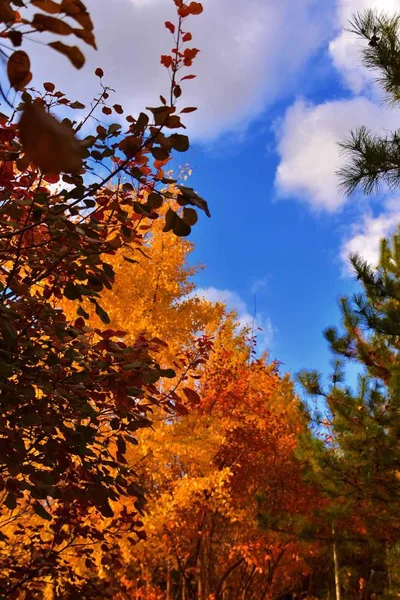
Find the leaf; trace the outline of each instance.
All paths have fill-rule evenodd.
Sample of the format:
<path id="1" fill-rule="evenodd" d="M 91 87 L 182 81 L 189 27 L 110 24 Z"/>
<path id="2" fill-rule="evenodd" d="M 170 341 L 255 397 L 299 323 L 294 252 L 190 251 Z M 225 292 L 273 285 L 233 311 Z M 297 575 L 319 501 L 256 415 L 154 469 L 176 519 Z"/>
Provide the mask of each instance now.
<path id="1" fill-rule="evenodd" d="M 21 143 L 27 158 L 38 166 L 44 174 L 50 173 L 54 174 L 62 172 L 73 174 L 79 172 L 82 166 L 82 159 L 83 153 L 82 148 L 72 131 L 66 124 L 61 123 L 47 112 L 41 104 L 35 102 L 31 104 L 25 104 L 19 124 Z"/>
<path id="2" fill-rule="evenodd" d="M 191 227 L 178 215 L 176 215 L 173 226 L 173 232 L 179 237 L 184 237 L 188 236 L 191 232 Z"/>
<path id="3" fill-rule="evenodd" d="M 162 161 L 166 160 L 169 156 L 169 153 L 167 149 L 162 147 L 154 147 L 151 151 L 151 152 L 153 156 L 156 160 Z"/>
<path id="4" fill-rule="evenodd" d="M 40 517 L 48 521 L 51 521 L 53 517 L 52 517 L 50 513 L 47 512 L 43 506 L 43 505 L 38 502 L 34 502 L 33 508 L 36 514 Z"/>
<path id="5" fill-rule="evenodd" d="M 180 152 L 186 152 L 189 148 L 189 140 L 188 136 L 176 133 L 171 135 L 171 141 L 174 149 Z"/>
<path id="6" fill-rule="evenodd" d="M 31 4 L 36 7 L 50 14 L 58 14 L 62 11 L 60 5 L 52 0 L 31 0 Z"/>
<path id="7" fill-rule="evenodd" d="M 161 369 L 160 372 L 160 376 L 163 377 L 171 379 L 175 377 L 176 375 L 175 371 L 172 369 Z"/>
<path id="8" fill-rule="evenodd" d="M 142 138 L 131 135 L 123 139 L 119 144 L 119 149 L 124 152 L 127 158 L 132 158 L 140 149 L 142 145 Z"/>
<path id="9" fill-rule="evenodd" d="M 163 229 L 163 232 L 168 232 L 172 230 L 175 220 L 177 216 L 175 212 L 171 209 L 169 208 L 167 211 L 165 218 L 165 225 Z"/>
<path id="10" fill-rule="evenodd" d="M 85 105 L 77 100 L 69 105 L 71 109 L 85 109 Z"/>
<path id="11" fill-rule="evenodd" d="M 199 394 L 194 390 L 190 388 L 185 387 L 184 386 L 183 391 L 185 395 L 191 403 L 195 404 L 199 404 L 201 400 Z"/>
<path id="12" fill-rule="evenodd" d="M 106 502 L 106 503 L 100 506 L 99 509 L 102 515 L 106 518 L 112 518 L 114 515 L 114 513 L 110 506 L 108 502 Z"/>
<path id="13" fill-rule="evenodd" d="M 94 300 L 95 307 L 95 311 L 96 313 L 102 321 L 103 323 L 108 324 L 112 321 L 111 320 L 109 316 L 105 310 L 95 301 Z"/>
<path id="14" fill-rule="evenodd" d="M 0 22 L 5 23 L 10 23 L 15 21 L 15 14 L 14 10 L 11 9 L 9 0 L 0 0 Z"/>
<path id="15" fill-rule="evenodd" d="M 32 75 L 30 71 L 30 60 L 28 55 L 24 51 L 18 50 L 13 53 L 10 57 L 7 64 L 7 73 L 9 81 L 12 87 L 18 91 L 22 90 L 30 81 L 32 79 Z"/>
<path id="16" fill-rule="evenodd" d="M 102 78 L 104 76 L 104 72 L 101 68 L 97 68 L 95 71 L 95 75 L 100 78 Z"/>
<path id="17" fill-rule="evenodd" d="M 14 47 L 18 47 L 22 45 L 22 41 L 23 37 L 21 31 L 12 30 L 8 31 L 7 35 L 8 37 L 11 41 Z"/>
<path id="18" fill-rule="evenodd" d="M 53 83 L 49 82 L 45 82 L 43 85 L 44 89 L 48 92 L 50 93 L 54 92 L 55 88 L 55 85 Z"/>
<path id="19" fill-rule="evenodd" d="M 182 108 L 181 113 L 187 113 L 185 114 L 193 112 L 197 110 L 197 107 L 187 107 L 183 109 Z"/>
<path id="20" fill-rule="evenodd" d="M 162 206 L 164 201 L 163 197 L 160 194 L 153 192 L 147 197 L 147 204 L 153 209 L 158 209 Z"/>
<path id="21" fill-rule="evenodd" d="M 39 30 L 61 35 L 69 35 L 74 32 L 73 28 L 67 23 L 60 19 L 39 13 L 36 13 L 32 20 L 32 25 Z"/>
<path id="22" fill-rule="evenodd" d="M 73 32 L 78 38 L 83 40 L 86 43 L 91 46 L 96 50 L 97 50 L 97 48 L 94 35 L 92 31 L 85 29 L 81 29 L 75 28 L 74 27 Z"/>
<path id="23" fill-rule="evenodd" d="M 59 41 L 55 41 L 57 42 L 52 42 L 48 44 L 52 48 L 68 57 L 71 62 L 76 68 L 80 69 L 85 63 L 85 57 L 77 46 L 70 46 L 66 45 Z"/>
<path id="24" fill-rule="evenodd" d="M 61 5 L 61 10 L 66 14 L 72 18 L 81 25 L 84 29 L 92 31 L 94 29 L 92 21 L 90 15 L 87 10 L 86 7 L 81 0 L 62 0 Z"/>
<path id="25" fill-rule="evenodd" d="M 17 505 L 17 501 L 15 496 L 12 494 L 8 493 L 6 497 L 4 502 L 8 509 L 13 510 L 15 509 Z"/>
<path id="26" fill-rule="evenodd" d="M 195 225 L 198 220 L 198 216 L 196 211 L 193 209 L 185 207 L 183 210 L 183 214 L 182 218 L 184 222 L 191 226 Z"/>
<path id="27" fill-rule="evenodd" d="M 123 114 L 124 111 L 123 110 L 122 106 L 118 104 L 114 104 L 113 107 L 116 113 L 117 112 L 119 114 Z"/>
<path id="28" fill-rule="evenodd" d="M 173 35 L 175 32 L 175 25 L 172 23 L 168 21 L 165 22 L 165 26 Z"/>

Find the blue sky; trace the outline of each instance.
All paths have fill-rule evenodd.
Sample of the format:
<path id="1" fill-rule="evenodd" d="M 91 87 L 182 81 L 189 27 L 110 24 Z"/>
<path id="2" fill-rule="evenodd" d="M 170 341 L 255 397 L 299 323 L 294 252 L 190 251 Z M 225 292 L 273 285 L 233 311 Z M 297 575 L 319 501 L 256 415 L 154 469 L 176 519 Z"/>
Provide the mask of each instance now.
<path id="1" fill-rule="evenodd" d="M 213 218 L 202 218 L 191 236 L 196 245 L 194 260 L 207 266 L 197 277 L 197 284 L 208 297 L 225 299 L 244 321 L 252 313 L 256 297 L 258 322 L 265 328 L 260 342 L 269 348 L 271 357 L 283 362 L 282 370 L 294 373 L 305 367 L 326 371 L 330 357 L 321 330 L 338 322 L 337 298 L 356 289 L 345 265 L 349 251 L 357 251 L 374 262 L 380 238 L 391 232 L 400 220 L 400 206 L 395 197 L 385 194 L 373 199 L 357 197 L 349 200 L 338 194 L 336 172 L 341 162 L 336 142 L 353 127 L 364 124 L 378 130 L 400 127 L 400 116 L 384 107 L 373 79 L 360 65 L 358 42 L 343 30 L 353 13 L 374 7 L 393 12 L 399 0 L 204 0 L 204 13 L 190 22 L 194 45 L 202 50 L 193 67 L 199 77 L 184 87 L 183 103 L 200 108 L 187 119 L 192 146 L 185 158 L 194 172 L 189 182 L 209 203 Z M 86 0 L 94 19 L 99 52 L 88 52 L 87 66 L 78 74 L 59 57 L 51 55 L 51 61 L 43 61 L 42 49 L 33 49 L 36 80 L 51 80 L 84 101 L 96 91 L 95 67 L 103 67 L 107 82 L 116 89 L 116 100 L 131 112 L 152 104 L 167 87 L 166 72 L 159 64 L 159 55 L 169 51 L 170 41 L 162 23 L 174 18 L 173 0 Z"/>

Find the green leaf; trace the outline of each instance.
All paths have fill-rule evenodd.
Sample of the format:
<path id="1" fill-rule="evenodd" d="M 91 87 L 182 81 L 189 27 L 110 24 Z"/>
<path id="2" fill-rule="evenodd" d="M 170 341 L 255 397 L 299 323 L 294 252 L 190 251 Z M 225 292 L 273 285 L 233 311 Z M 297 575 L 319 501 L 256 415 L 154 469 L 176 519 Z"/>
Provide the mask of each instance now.
<path id="1" fill-rule="evenodd" d="M 160 371 L 160 375 L 163 377 L 171 379 L 175 377 L 176 375 L 175 371 L 172 369 L 161 369 Z"/>

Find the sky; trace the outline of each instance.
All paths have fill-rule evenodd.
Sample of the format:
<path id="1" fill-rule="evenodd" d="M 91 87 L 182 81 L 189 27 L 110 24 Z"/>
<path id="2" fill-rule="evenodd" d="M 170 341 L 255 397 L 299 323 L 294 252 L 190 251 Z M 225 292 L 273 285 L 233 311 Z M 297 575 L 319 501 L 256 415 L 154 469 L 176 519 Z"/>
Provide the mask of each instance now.
<path id="1" fill-rule="evenodd" d="M 388 235 L 400 221 L 400 205 L 396 196 L 387 192 L 372 198 L 357 196 L 349 199 L 339 193 L 336 172 L 343 160 L 336 143 L 356 126 L 365 125 L 378 132 L 400 127 L 400 113 L 385 107 L 372 75 L 360 65 L 360 42 L 344 30 L 353 14 L 371 7 L 393 13 L 399 7 L 399 0 L 203 0 L 204 13 L 189 22 L 194 45 L 201 50 L 193 66 L 197 78 L 183 87 L 182 102 L 199 108 L 185 120 L 192 144 L 185 158 L 193 172 L 189 183 L 207 200 L 213 217 L 203 217 L 193 230 L 194 252 L 193 261 L 206 265 L 196 280 L 200 293 L 213 300 L 223 300 L 236 311 L 242 324 L 255 317 L 262 330 L 259 341 L 282 366 L 282 371 L 294 374 L 304 367 L 328 371 L 330 357 L 322 332 L 327 326 L 339 324 L 338 297 L 357 291 L 347 260 L 349 252 L 358 252 L 375 263 L 380 238 Z M 173 0 L 86 0 L 94 21 L 98 52 L 84 49 L 88 60 L 82 71 L 76 72 L 63 57 L 47 53 L 39 46 L 32 48 L 35 81 L 52 81 L 81 101 L 89 100 L 98 88 L 93 69 L 103 67 L 107 84 L 115 89 L 115 100 L 132 113 L 156 102 L 160 93 L 168 90 L 168 77 L 158 58 L 170 50 L 170 39 L 163 22 L 174 19 Z"/>

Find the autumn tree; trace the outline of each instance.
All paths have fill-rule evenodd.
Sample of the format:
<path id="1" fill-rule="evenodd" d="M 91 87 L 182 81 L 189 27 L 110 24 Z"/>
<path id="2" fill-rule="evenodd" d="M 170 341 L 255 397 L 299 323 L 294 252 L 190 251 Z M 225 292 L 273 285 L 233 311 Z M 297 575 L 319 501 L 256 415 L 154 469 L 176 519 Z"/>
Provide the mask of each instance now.
<path id="1" fill-rule="evenodd" d="M 159 382 L 176 374 L 160 365 L 158 353 L 164 342 L 154 336 L 135 335 L 125 342 L 125 331 L 109 328 L 110 318 L 102 304 L 102 293 L 114 285 L 115 271 L 110 261 L 119 248 L 130 258 L 144 251 L 145 237 L 161 213 L 166 212 L 165 230 L 188 236 L 197 212 L 189 206 L 208 211 L 206 203 L 193 190 L 176 182 L 173 191 L 163 169 L 173 151 L 184 152 L 190 140 L 176 130 L 183 128 L 180 115 L 193 110 L 192 106 L 178 110 L 184 80 L 194 77 L 190 72 L 183 76 L 180 69 L 191 66 L 198 50 L 187 45 L 191 38 L 185 28 L 188 16 L 201 14 L 201 4 L 176 0 L 177 24 L 165 23 L 174 38 L 174 50 L 160 59 L 169 72 L 171 82 L 168 100 L 133 117 L 118 104 L 113 104 L 99 67 L 100 93 L 82 118 L 72 116 L 86 107 L 69 99 L 50 82 L 44 83 L 42 92 L 27 86 L 31 80 L 29 55 L 23 50 L 1 50 L 7 57 L 7 76 L 13 89 L 22 93 L 20 103 L 10 107 L 3 88 L 4 112 L 0 116 L 0 297 L 0 392 L 0 485 L 2 491 L 0 593 L 3 598 L 17 598 L 20 593 L 39 594 L 40 584 L 68 571 L 62 589 L 54 588 L 55 596 L 84 598 L 106 593 L 102 586 L 96 592 L 96 579 L 87 581 L 69 568 L 65 555 L 74 545 L 82 561 L 90 562 L 94 543 L 104 543 L 111 557 L 118 553 L 118 537 L 121 530 L 137 531 L 137 512 L 142 510 L 144 496 L 133 467 L 124 459 L 129 445 L 134 443 L 137 430 L 149 426 L 152 406 L 165 403 L 171 411 L 175 401 Z M 14 47 L 23 43 L 27 32 L 74 36 L 94 46 L 94 36 L 89 14 L 81 0 L 46 1 L 32 0 L 33 16 L 25 17 L 26 3 L 4 0 L 0 4 L 2 35 Z M 65 54 L 78 69 L 84 62 L 81 50 L 57 40 L 48 45 Z M 112 503 L 123 497 L 132 497 L 128 509 L 113 519 Z M 23 541 L 24 553 L 10 553 L 9 531 Z M 85 302 L 91 305 L 101 321 L 91 328 Z M 65 298 L 76 304 L 76 313 L 72 319 L 61 304 Z M 54 115 L 60 107 L 70 113 L 61 122 Z M 106 527 L 98 527 L 98 519 L 108 519 Z"/>
<path id="2" fill-rule="evenodd" d="M 276 363 L 267 363 L 266 357 L 249 361 L 248 331 L 239 331 L 233 314 L 220 318 L 212 325 L 214 342 L 209 359 L 204 362 L 197 385 L 186 391 L 186 412 L 155 421 L 153 430 L 141 431 L 138 445 L 130 450 L 128 461 L 136 466 L 147 491 L 148 505 L 142 521 L 147 538 L 134 547 L 125 536 L 121 544 L 120 569 L 116 569 L 104 553 L 97 554 L 97 572 L 108 579 L 117 599 L 130 595 L 138 598 L 170 600 L 176 597 L 189 599 L 210 600 L 276 597 L 300 584 L 310 569 L 308 559 L 319 554 L 317 545 L 259 526 L 260 494 L 263 510 L 275 515 L 307 513 L 314 500 L 313 490 L 303 485 L 293 454 L 301 418 L 291 383 L 279 375 Z"/>

